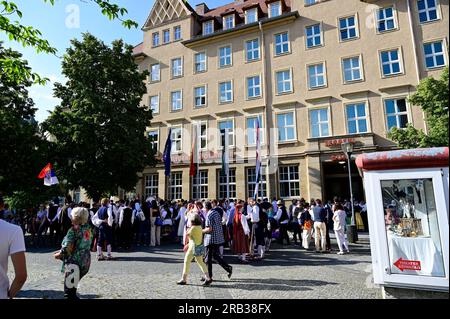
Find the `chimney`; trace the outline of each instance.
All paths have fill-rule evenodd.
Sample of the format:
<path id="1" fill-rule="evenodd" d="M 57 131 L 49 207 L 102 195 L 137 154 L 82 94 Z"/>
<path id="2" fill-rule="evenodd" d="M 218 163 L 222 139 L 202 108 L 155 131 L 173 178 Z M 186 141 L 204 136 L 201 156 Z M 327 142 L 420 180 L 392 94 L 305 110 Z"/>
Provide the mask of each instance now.
<path id="1" fill-rule="evenodd" d="M 197 14 L 202 15 L 206 14 L 209 10 L 208 6 L 204 3 L 200 3 L 195 6 L 195 10 Z"/>

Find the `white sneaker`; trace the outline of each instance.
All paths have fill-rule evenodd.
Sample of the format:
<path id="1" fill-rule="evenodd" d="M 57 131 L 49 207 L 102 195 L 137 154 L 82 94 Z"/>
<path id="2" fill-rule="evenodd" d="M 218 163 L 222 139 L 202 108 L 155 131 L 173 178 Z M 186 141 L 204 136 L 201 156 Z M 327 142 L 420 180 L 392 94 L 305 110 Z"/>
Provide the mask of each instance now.
<path id="1" fill-rule="evenodd" d="M 344 255 L 344 252 L 341 252 L 341 251 L 336 254 L 338 255 Z"/>

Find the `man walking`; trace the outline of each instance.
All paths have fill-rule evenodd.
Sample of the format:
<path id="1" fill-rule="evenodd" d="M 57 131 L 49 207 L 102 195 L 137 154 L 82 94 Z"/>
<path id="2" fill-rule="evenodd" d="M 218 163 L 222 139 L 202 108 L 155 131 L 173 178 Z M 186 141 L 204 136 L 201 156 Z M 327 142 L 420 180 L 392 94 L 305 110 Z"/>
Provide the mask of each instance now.
<path id="1" fill-rule="evenodd" d="M 326 250 L 326 223 L 327 213 L 322 204 L 321 199 L 316 199 L 316 205 L 313 209 L 314 226 L 315 236 L 315 242 L 316 252 L 320 252 L 320 248 L 324 253 Z"/>
<path id="2" fill-rule="evenodd" d="M 205 253 L 205 261 L 208 267 L 208 271 L 210 280 L 206 280 L 203 285 L 206 286 L 211 285 L 213 276 L 212 271 L 212 263 L 213 257 L 224 270 L 228 272 L 228 277 L 231 278 L 232 272 L 232 267 L 224 261 L 220 255 L 219 251 L 219 247 L 224 244 L 224 237 L 222 225 L 222 217 L 217 209 L 212 209 L 212 205 L 210 201 L 205 203 L 206 214 L 205 229 L 202 231 L 205 235 L 204 239 Z"/>

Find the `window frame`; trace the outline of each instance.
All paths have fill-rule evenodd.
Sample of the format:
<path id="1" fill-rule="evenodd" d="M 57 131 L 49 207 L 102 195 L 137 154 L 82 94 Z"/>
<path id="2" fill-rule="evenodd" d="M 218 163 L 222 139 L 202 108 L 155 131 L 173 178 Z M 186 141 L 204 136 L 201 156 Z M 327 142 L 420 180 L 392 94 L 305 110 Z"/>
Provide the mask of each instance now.
<path id="1" fill-rule="evenodd" d="M 249 178 L 251 176 L 252 176 L 256 178 L 256 167 L 253 166 L 245 167 L 246 188 L 247 198 L 253 197 L 254 195 L 254 191 L 256 187 L 255 179 L 254 178 L 251 182 Z M 267 198 L 268 191 L 267 182 L 268 181 L 266 172 L 267 166 L 265 166 L 261 165 L 261 172 L 260 177 L 261 175 L 260 186 L 258 192 L 258 197 L 261 198 Z M 250 169 L 255 171 L 254 175 L 250 175 L 249 173 Z M 252 187 L 253 190 L 251 191 L 250 185 L 254 185 Z"/>
<path id="2" fill-rule="evenodd" d="M 249 39 L 245 39 L 244 42 L 244 60 L 246 63 L 250 63 L 261 60 L 261 42 L 259 37 L 256 38 Z M 258 44 L 258 48 L 257 50 L 253 48 L 252 49 L 251 51 L 252 53 L 256 51 L 258 52 L 258 58 L 256 59 L 248 59 L 248 52 L 250 52 L 248 49 L 247 45 L 249 42 L 253 42 L 256 40 Z"/>
<path id="3" fill-rule="evenodd" d="M 381 78 L 392 78 L 390 77 L 400 76 L 405 74 L 403 56 L 402 47 L 393 47 L 391 48 L 383 49 L 379 49 L 378 52 L 379 67 L 380 69 Z M 396 73 L 392 73 L 385 75 L 383 70 L 383 66 L 384 64 L 382 60 L 382 53 L 385 52 L 390 52 L 395 50 L 398 50 L 398 58 L 400 71 Z"/>
<path id="4" fill-rule="evenodd" d="M 277 132 L 277 144 L 293 143 L 298 141 L 297 123 L 296 110 L 294 109 L 289 109 L 285 110 L 279 111 L 275 113 L 275 120 Z M 292 114 L 293 116 L 293 124 L 290 126 L 284 126 L 283 128 L 286 134 L 286 138 L 288 135 L 287 133 L 289 128 L 293 128 L 294 132 L 294 138 L 292 139 L 280 140 L 280 136 L 279 132 L 280 130 L 278 117 L 281 115 L 285 115 L 288 114 Z M 285 117 L 284 123 L 286 124 L 286 119 Z"/>
<path id="5" fill-rule="evenodd" d="M 308 108 L 308 124 L 309 138 L 314 139 L 328 138 L 333 136 L 332 124 L 331 117 L 332 116 L 331 109 L 331 105 L 323 105 L 319 106 L 315 106 L 310 108 Z M 320 110 L 324 109 L 328 110 L 327 111 L 327 117 L 328 135 L 322 135 L 322 131 L 320 125 L 320 123 L 324 123 L 321 121 L 318 122 L 319 126 L 319 131 L 320 135 L 318 136 L 313 136 L 312 118 L 311 113 L 311 112 Z"/>
<path id="6" fill-rule="evenodd" d="M 237 198 L 237 168 L 229 166 L 229 181 L 228 185 L 230 186 L 230 198 Z M 221 169 L 217 169 L 216 171 L 217 181 L 217 192 L 218 198 L 221 198 L 221 189 L 220 191 L 221 186 L 225 186 L 226 188 L 226 181 L 222 183 L 221 182 Z M 223 198 L 225 198 L 227 194 L 224 194 Z M 234 182 L 233 179 L 233 174 L 234 176 Z M 231 196 L 233 195 L 233 192 L 235 196 Z M 226 178 L 226 175 L 223 176 Z"/>
<path id="7" fill-rule="evenodd" d="M 337 18 L 337 25 L 338 37 L 339 43 L 347 42 L 350 41 L 357 40 L 360 38 L 359 23 L 359 19 L 358 14 L 356 11 L 355 13 L 342 16 Z M 351 38 L 342 39 L 341 32 L 341 28 L 340 23 L 341 19 L 346 19 L 350 18 L 353 17 L 355 21 L 355 26 L 354 24 L 355 30 L 355 36 Z M 348 31 L 348 24 L 346 28 Z"/>
<path id="8" fill-rule="evenodd" d="M 174 26 L 173 31 L 173 36 L 174 42 L 182 40 L 182 34 L 181 25 L 176 25 L 178 26 Z M 179 30 L 179 37 L 175 36 L 177 35 L 177 30 Z"/>
<path id="9" fill-rule="evenodd" d="M 170 60 L 172 62 L 170 63 L 171 79 L 173 79 L 180 78 L 184 76 L 184 60 L 182 56 L 181 57 L 177 57 L 173 58 Z M 181 75 L 174 75 L 174 69 L 173 62 L 176 60 L 180 60 Z"/>
<path id="10" fill-rule="evenodd" d="M 327 74 L 327 68 L 326 61 L 318 61 L 320 62 L 311 63 L 306 65 L 306 76 L 308 88 L 308 91 L 311 91 L 326 88 L 328 87 Z M 317 86 L 311 87 L 310 78 L 309 68 L 313 66 L 315 66 L 319 65 L 322 64 L 323 68 L 323 72 L 324 84 L 320 86 Z"/>
<path id="11" fill-rule="evenodd" d="M 164 29 L 163 31 L 162 29 L 163 36 L 163 40 L 162 44 L 169 44 L 171 42 L 170 39 L 171 34 L 170 29 Z M 166 42 L 166 35 L 168 35 L 168 39 Z"/>
<path id="12" fill-rule="evenodd" d="M 218 60 L 217 59 L 218 69 L 221 69 L 231 67 L 233 66 L 233 50 L 231 42 L 230 44 L 223 45 L 218 48 L 217 50 L 217 54 Z M 222 58 L 221 53 L 221 49 L 226 49 L 224 48 L 229 48 L 230 52 L 229 56 L 230 60 L 230 63 L 228 64 L 221 65 L 221 60 Z M 224 57 L 226 60 L 228 56 L 224 56 Z"/>
<path id="13" fill-rule="evenodd" d="M 160 93 L 159 93 L 155 95 L 149 95 L 148 100 L 149 98 L 149 107 L 152 111 L 152 114 L 155 115 L 159 114 L 160 112 Z M 158 99 L 157 111 L 153 111 L 151 107 L 152 105 L 151 100 L 153 97 L 157 97 Z"/>
<path id="14" fill-rule="evenodd" d="M 221 145 L 222 139 L 221 134 L 220 123 L 231 121 L 232 123 L 232 127 L 233 129 L 231 133 L 229 131 L 229 135 L 233 135 L 232 136 L 233 143 L 228 145 L 231 148 L 235 148 L 236 144 L 236 133 L 235 118 L 233 117 L 229 117 L 227 118 L 223 118 L 217 119 L 217 127 L 219 135 L 218 141 L 217 150 L 223 150 L 223 146 Z"/>
<path id="15" fill-rule="evenodd" d="M 250 100 L 258 99 L 263 97 L 263 93 L 262 76 L 261 74 L 255 74 L 253 75 L 247 76 L 245 79 L 246 98 L 247 101 Z M 250 89 L 248 81 L 249 79 L 253 79 L 254 78 L 259 78 L 259 95 L 251 96 L 249 96 L 249 89 Z"/>
<path id="16" fill-rule="evenodd" d="M 177 89 L 179 90 L 174 90 L 169 92 L 170 110 L 170 112 L 178 112 L 182 111 L 184 107 L 183 102 L 183 89 Z M 173 109 L 173 102 L 174 102 L 172 98 L 172 94 L 177 92 L 180 92 L 180 96 L 181 106 L 179 109 Z"/>
<path id="17" fill-rule="evenodd" d="M 377 8 L 374 9 L 374 16 L 376 35 L 381 35 L 386 33 L 398 31 L 400 29 L 399 26 L 397 12 L 396 4 L 392 2 L 392 4 Z M 379 28 L 379 11 L 387 9 L 392 7 L 393 12 L 394 28 L 388 30 L 380 31 Z"/>
<path id="18" fill-rule="evenodd" d="M 344 85 L 349 84 L 351 84 L 359 82 L 363 82 L 365 81 L 364 70 L 363 59 L 362 54 L 357 54 L 359 55 L 353 55 L 349 56 L 341 57 L 341 70 L 342 82 Z M 346 80 L 345 75 L 345 71 L 344 60 L 350 59 L 354 59 L 352 58 L 358 58 L 359 63 L 359 67 L 360 77 L 359 79 Z M 354 69 L 351 68 L 352 73 Z"/>
<path id="19" fill-rule="evenodd" d="M 197 109 L 202 108 L 207 106 L 208 102 L 208 89 L 207 84 L 199 84 L 201 85 L 194 86 L 193 90 L 194 92 L 194 109 Z M 204 97 L 205 99 L 205 104 L 199 105 L 196 104 L 197 95 L 196 94 L 196 89 L 200 88 L 203 87 L 204 87 L 205 91 Z"/>
<path id="20" fill-rule="evenodd" d="M 168 187 L 169 189 L 169 196 L 170 200 L 178 200 L 182 199 L 183 195 L 183 172 L 181 171 L 174 171 L 176 172 L 171 172 L 171 174 L 170 178 L 171 182 Z M 180 183 L 181 184 L 176 184 L 173 182 L 177 181 L 177 183 L 179 179 Z M 180 198 L 175 197 L 174 194 L 179 195 Z M 175 178 L 175 175 L 180 176 L 180 178 Z M 176 189 L 176 191 L 173 190 Z"/>
<path id="21" fill-rule="evenodd" d="M 233 103 L 234 101 L 234 85 L 233 80 L 226 80 L 218 82 L 218 104 L 220 105 Z M 231 99 L 226 101 L 221 101 L 221 84 L 225 84 L 223 83 L 231 83 Z"/>
<path id="22" fill-rule="evenodd" d="M 261 146 L 265 145 L 265 136 L 264 132 L 265 132 L 264 128 L 265 128 L 264 114 L 262 113 L 257 113 L 253 114 L 250 114 L 245 116 L 245 125 L 247 138 L 246 139 L 246 147 L 256 147 L 256 131 L 254 127 L 250 128 L 248 124 L 248 120 L 251 119 L 261 118 L 260 125 L 260 132 Z M 254 144 L 250 144 L 249 142 L 249 138 L 251 134 L 249 130 L 253 130 L 252 134 L 254 137 L 255 142 Z"/>
<path id="23" fill-rule="evenodd" d="M 211 20 L 206 21 L 202 23 L 202 35 L 204 36 L 212 34 L 215 32 L 214 24 L 214 20 L 211 19 Z M 207 33 L 205 32 L 206 30 L 205 26 L 208 26 L 206 25 L 211 25 L 211 32 Z"/>
<path id="24" fill-rule="evenodd" d="M 157 32 L 153 32 L 152 35 L 152 47 L 157 47 L 161 45 L 160 31 L 159 33 L 159 31 Z M 155 36 L 157 36 L 157 42 L 155 45 Z"/>
<path id="25" fill-rule="evenodd" d="M 370 118 L 369 107 L 368 103 L 369 104 L 367 100 L 357 100 L 353 101 L 348 101 L 344 103 L 344 108 L 346 127 L 346 131 L 348 135 L 354 135 L 371 133 Z M 359 120 L 363 119 L 356 116 L 355 118 L 351 118 L 355 121 L 356 121 L 357 131 L 356 133 L 350 133 L 349 127 L 349 123 L 348 112 L 347 107 L 351 105 L 361 105 L 359 104 L 364 104 L 365 114 L 365 118 L 367 131 L 365 132 L 361 132 L 359 131 L 359 127 L 358 120 Z"/>
<path id="26" fill-rule="evenodd" d="M 278 182 L 280 186 L 280 190 L 279 195 L 280 198 L 285 199 L 300 198 L 301 194 L 301 171 L 300 164 L 288 164 L 286 165 L 280 165 L 278 172 Z M 281 196 L 287 194 L 281 194 L 281 184 L 283 183 L 288 183 L 289 187 L 289 196 Z M 296 179 L 291 180 L 290 175 L 291 177 L 291 168 L 293 168 L 295 167 L 297 168 L 298 180 Z M 297 183 L 299 195 L 292 195 L 292 192 L 291 183 Z M 287 168 L 287 173 L 289 180 L 281 179 L 281 169 L 284 169 Z"/>
<path id="27" fill-rule="evenodd" d="M 181 124 L 177 124 L 179 125 L 173 125 L 168 127 L 171 129 L 171 133 L 172 135 L 175 128 L 176 129 L 180 129 L 181 134 L 180 141 L 180 148 L 179 150 L 175 149 L 174 151 L 174 145 L 176 145 L 177 144 L 173 142 L 175 141 L 178 141 L 178 139 L 174 139 L 171 134 L 171 137 L 172 143 L 171 154 L 181 154 L 183 151 L 183 125 Z"/>
<path id="28" fill-rule="evenodd" d="M 293 73 L 292 66 L 291 68 L 275 70 L 274 72 L 274 76 L 275 82 L 274 80 L 275 90 L 275 96 L 280 96 L 294 93 L 294 89 L 293 84 L 294 86 L 293 77 Z M 278 73 L 285 72 L 288 71 L 290 76 L 290 82 L 289 80 L 290 86 L 290 91 L 287 91 L 279 92 L 278 87 Z M 283 81 L 283 83 L 286 83 L 286 81 Z"/>
<path id="29" fill-rule="evenodd" d="M 205 50 L 198 52 L 194 52 L 193 61 L 193 73 L 196 74 L 203 73 L 208 71 L 208 61 L 207 54 L 206 50 Z M 197 61 L 196 59 L 198 55 L 200 55 L 203 54 L 204 56 L 204 70 L 197 71 L 196 67 L 198 62 Z"/>
<path id="30" fill-rule="evenodd" d="M 305 26 L 304 28 L 305 42 L 305 50 L 312 50 L 316 48 L 324 47 L 325 46 L 324 41 L 323 27 L 323 23 L 321 20 L 320 22 Z M 320 44 L 311 46 L 310 48 L 308 45 L 308 41 L 307 28 L 316 26 L 319 25 L 320 31 Z"/>
<path id="31" fill-rule="evenodd" d="M 422 50 L 424 57 L 423 59 L 425 68 L 428 71 L 430 71 L 444 68 L 448 65 L 447 54 L 446 56 L 447 48 L 446 41 L 443 39 L 434 39 L 423 42 L 422 46 Z M 426 61 L 427 56 L 425 52 L 425 45 L 439 43 L 437 42 L 441 42 L 442 46 L 442 55 L 444 60 L 444 64 L 438 66 L 428 67 Z M 433 55 L 433 60 L 435 60 L 434 57 Z"/>
<path id="32" fill-rule="evenodd" d="M 253 8 L 252 8 L 245 10 L 245 24 L 255 23 L 259 21 L 259 14 L 258 9 L 259 8 L 255 7 Z M 250 11 L 254 11 L 256 14 L 256 20 L 252 22 L 248 22 L 248 14 Z"/>
<path id="33" fill-rule="evenodd" d="M 283 10 L 281 1 L 275 1 L 268 4 L 268 17 L 271 18 L 277 17 L 282 15 L 283 14 Z M 279 7 L 278 14 L 274 16 L 273 14 L 272 16 L 272 6 L 275 5 L 276 3 Z"/>
<path id="34" fill-rule="evenodd" d="M 236 27 L 236 23 L 235 14 L 230 14 L 223 16 L 222 19 L 223 30 L 230 30 Z M 232 20 L 232 26 L 230 27 L 227 26 L 227 19 L 228 19 L 231 18 Z"/>
<path id="35" fill-rule="evenodd" d="M 145 174 L 144 177 L 143 181 L 144 183 L 144 190 L 145 198 L 147 198 L 150 196 L 154 196 L 158 197 L 159 193 L 158 194 L 159 186 L 159 175 L 158 173 L 155 173 L 151 174 Z M 153 186 L 147 186 L 147 181 L 149 177 L 156 177 L 156 186 L 153 185 L 154 184 L 154 180 L 153 179 L 151 185 Z M 153 190 L 153 192 L 156 188 L 156 193 L 151 192 L 147 192 L 147 190 Z"/>
<path id="36" fill-rule="evenodd" d="M 151 132 L 156 132 L 157 134 L 157 138 L 158 138 L 156 142 L 157 148 L 156 146 L 156 150 L 157 154 L 160 150 L 160 129 L 158 128 L 151 128 L 146 131 L 148 137 Z M 152 148 L 154 148 L 154 141 L 152 141 L 151 144 L 152 144 Z"/>
<path id="37" fill-rule="evenodd" d="M 424 22 L 420 21 L 420 12 L 418 5 L 419 0 L 416 0 L 417 18 L 420 25 L 425 24 L 432 23 L 442 20 L 442 14 L 441 10 L 440 1 L 439 0 L 435 0 L 436 2 L 436 19 L 432 20 L 422 21 Z M 428 6 L 427 2 L 425 1 L 426 6 Z M 428 17 L 428 13 L 427 11 L 427 15 Z M 428 10 L 428 7 L 427 8 Z"/>
<path id="38" fill-rule="evenodd" d="M 150 65 L 150 72 L 149 79 L 149 83 L 154 83 L 161 82 L 161 64 L 159 63 L 154 63 Z M 158 79 L 154 80 L 153 79 L 153 73 L 152 69 L 154 65 L 155 66 L 157 65 L 158 67 Z"/>
<path id="39" fill-rule="evenodd" d="M 388 135 L 390 131 L 388 127 L 388 115 L 386 105 L 386 101 L 389 100 L 397 100 L 404 99 L 405 101 L 406 111 L 404 112 L 407 116 L 407 119 L 408 123 L 406 124 L 412 124 L 412 113 L 411 107 L 408 101 L 408 95 L 402 94 L 404 95 L 398 95 L 386 96 L 382 98 L 382 104 L 384 116 L 384 124 L 386 135 L 387 136 Z M 397 118 L 398 114 L 402 114 L 395 112 Z M 399 129 L 405 129 L 400 127 L 396 126 Z M 398 125 L 398 117 L 396 121 Z"/>
<path id="40" fill-rule="evenodd" d="M 208 198 L 209 192 L 209 172 L 208 168 L 203 170 L 199 170 L 197 174 L 191 178 L 191 184 L 192 188 L 191 190 L 192 198 L 196 199 L 197 200 L 204 200 Z M 206 191 L 206 197 L 201 197 L 203 196 L 200 196 L 205 194 Z M 198 188 L 200 190 L 198 195 L 197 192 Z M 197 195 L 197 199 L 196 196 L 194 195 Z M 203 175 L 205 176 L 200 176 Z"/>
<path id="41" fill-rule="evenodd" d="M 274 51 L 274 57 L 277 57 L 286 55 L 291 54 L 291 43 L 289 33 L 291 33 L 287 30 L 285 31 L 279 32 L 275 34 L 274 35 L 273 49 Z M 288 50 L 277 54 L 277 49 L 276 51 L 277 45 L 277 40 L 276 42 L 277 36 L 278 36 L 284 35 L 282 34 L 287 34 L 288 39 L 287 37 Z M 284 42 L 280 42 L 282 43 L 281 46 L 282 47 L 284 46 Z"/>

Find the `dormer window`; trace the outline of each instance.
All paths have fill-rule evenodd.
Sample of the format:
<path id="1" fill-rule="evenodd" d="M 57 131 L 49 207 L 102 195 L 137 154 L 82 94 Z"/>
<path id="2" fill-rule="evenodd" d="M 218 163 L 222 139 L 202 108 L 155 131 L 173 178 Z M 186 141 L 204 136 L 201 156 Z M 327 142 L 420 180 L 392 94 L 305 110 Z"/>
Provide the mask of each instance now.
<path id="1" fill-rule="evenodd" d="M 246 10 L 245 15 L 245 23 L 248 24 L 253 23 L 258 21 L 258 9 L 256 8 L 251 8 L 253 9 Z"/>
<path id="2" fill-rule="evenodd" d="M 231 29 L 235 27 L 235 18 L 234 14 L 232 15 L 228 15 L 224 17 L 223 18 L 223 28 L 224 30 Z"/>
<path id="3" fill-rule="evenodd" d="M 270 16 L 268 17 L 272 18 L 278 16 L 280 16 L 282 13 L 282 8 L 281 1 L 276 1 L 278 2 L 273 2 L 269 4 L 269 12 Z"/>
<path id="4" fill-rule="evenodd" d="M 213 20 L 211 20 L 203 23 L 203 35 L 205 35 L 212 34 L 214 31 L 214 24 Z"/>

